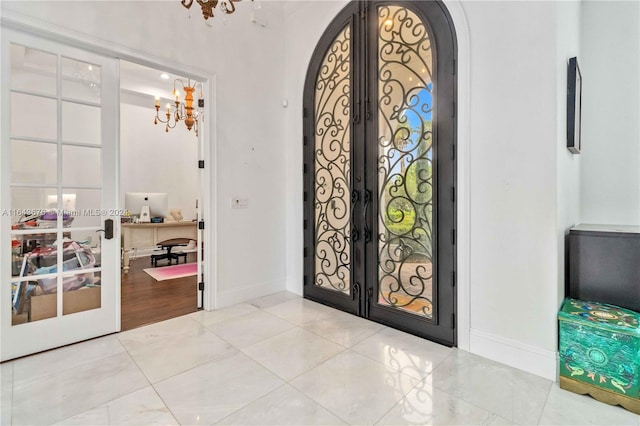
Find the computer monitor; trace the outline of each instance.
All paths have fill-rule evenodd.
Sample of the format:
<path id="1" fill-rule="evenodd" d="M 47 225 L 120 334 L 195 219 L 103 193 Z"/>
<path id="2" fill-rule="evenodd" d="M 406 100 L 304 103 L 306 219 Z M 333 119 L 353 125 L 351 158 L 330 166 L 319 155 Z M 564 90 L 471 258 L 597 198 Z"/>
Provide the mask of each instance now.
<path id="1" fill-rule="evenodd" d="M 129 211 L 131 215 L 140 217 L 142 212 L 143 206 L 148 206 L 150 211 L 150 217 L 160 217 L 164 218 L 168 216 L 168 193 L 156 193 L 134 192 L 125 192 L 125 209 Z"/>

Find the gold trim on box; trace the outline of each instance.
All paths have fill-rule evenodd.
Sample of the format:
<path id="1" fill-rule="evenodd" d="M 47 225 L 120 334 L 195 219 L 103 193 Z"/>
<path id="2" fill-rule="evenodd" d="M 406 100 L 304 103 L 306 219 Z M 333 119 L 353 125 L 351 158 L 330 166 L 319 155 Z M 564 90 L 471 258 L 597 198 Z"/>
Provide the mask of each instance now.
<path id="1" fill-rule="evenodd" d="M 560 375 L 560 388 L 579 394 L 588 394 L 598 401 L 612 405 L 619 405 L 632 412 L 640 415 L 640 399 L 637 399 L 615 393 L 605 389 L 600 388 L 596 386 L 583 383 L 577 381 Z"/>

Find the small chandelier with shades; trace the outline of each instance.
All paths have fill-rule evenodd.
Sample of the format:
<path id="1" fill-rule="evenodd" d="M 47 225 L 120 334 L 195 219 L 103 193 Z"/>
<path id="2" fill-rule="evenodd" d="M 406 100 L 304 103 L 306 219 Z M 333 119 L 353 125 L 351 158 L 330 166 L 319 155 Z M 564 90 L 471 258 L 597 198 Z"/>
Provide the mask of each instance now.
<path id="1" fill-rule="evenodd" d="M 160 98 L 156 96 L 155 101 L 156 116 L 154 120 L 154 124 L 162 123 L 166 125 L 166 132 L 175 127 L 179 121 L 184 121 L 188 130 L 194 129 L 196 136 L 198 135 L 198 125 L 199 117 L 202 113 L 204 106 L 203 90 L 202 83 L 198 82 L 191 83 L 191 79 L 186 85 L 181 79 L 175 79 L 173 93 L 175 96 L 174 109 L 173 113 L 171 103 L 166 104 L 166 119 L 161 118 L 159 114 L 160 106 Z M 193 95 L 199 85 L 199 97 L 197 107 L 193 105 L 194 99 Z M 177 86 L 181 86 L 184 93 L 184 102 L 180 102 L 180 92 Z"/>
<path id="2" fill-rule="evenodd" d="M 213 10 L 219 5 L 222 12 L 226 14 L 231 14 L 235 12 L 235 7 L 234 3 L 242 0 L 196 0 L 201 7 L 204 19 L 207 20 L 211 17 L 214 17 Z M 181 2 L 184 7 L 190 9 L 194 1 L 192 0 L 182 0 Z"/>

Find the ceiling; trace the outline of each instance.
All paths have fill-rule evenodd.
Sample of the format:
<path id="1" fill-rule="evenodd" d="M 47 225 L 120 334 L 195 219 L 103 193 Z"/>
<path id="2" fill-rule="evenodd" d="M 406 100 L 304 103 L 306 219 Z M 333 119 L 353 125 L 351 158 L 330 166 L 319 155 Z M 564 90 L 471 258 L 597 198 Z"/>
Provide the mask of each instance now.
<path id="1" fill-rule="evenodd" d="M 173 86 L 175 78 L 180 78 L 186 82 L 188 80 L 181 76 L 169 73 L 169 79 L 160 78 L 164 71 L 147 67 L 123 60 L 120 60 L 120 73 L 121 89 L 128 92 L 134 92 L 147 95 L 153 97 L 159 96 L 165 101 L 173 100 Z"/>

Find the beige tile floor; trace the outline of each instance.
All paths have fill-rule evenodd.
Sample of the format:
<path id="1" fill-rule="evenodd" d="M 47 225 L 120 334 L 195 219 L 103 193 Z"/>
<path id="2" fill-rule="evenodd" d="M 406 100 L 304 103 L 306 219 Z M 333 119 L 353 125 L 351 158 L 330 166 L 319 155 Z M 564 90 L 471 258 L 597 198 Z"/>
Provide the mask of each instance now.
<path id="1" fill-rule="evenodd" d="M 345 425 L 512 425 L 621 425 L 640 426 L 640 417 L 616 407 L 601 404 L 589 397 L 567 393 L 548 380 L 454 349 L 449 348 L 339 312 L 288 293 L 281 293 L 212 312 L 202 312 L 1 364 L 0 425 L 62 424 L 67 425 L 196 425 Z"/>

